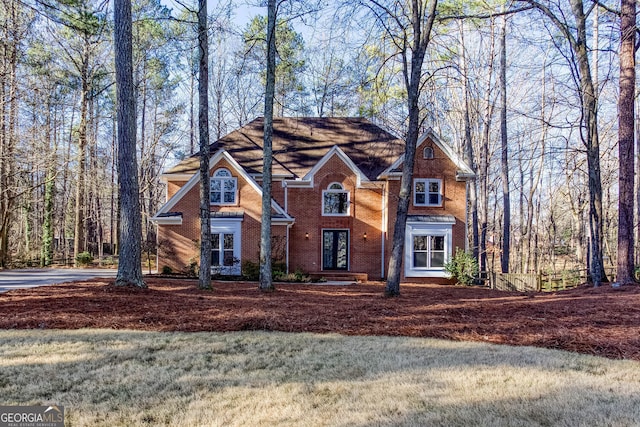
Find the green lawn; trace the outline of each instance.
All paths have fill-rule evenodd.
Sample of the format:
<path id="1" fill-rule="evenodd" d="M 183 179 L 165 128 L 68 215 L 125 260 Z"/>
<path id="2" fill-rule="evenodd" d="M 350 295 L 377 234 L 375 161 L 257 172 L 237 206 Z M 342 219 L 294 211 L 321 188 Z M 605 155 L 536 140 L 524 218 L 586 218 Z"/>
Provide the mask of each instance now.
<path id="1" fill-rule="evenodd" d="M 161 333 L 103 330 L 52 331 L 0 330 L 0 404 L 60 404 L 66 408 L 66 426 L 364 426 L 472 426 L 558 426 L 640 426 L 640 363 L 605 359 L 551 350 L 425 339 L 255 332 L 225 333 Z"/>

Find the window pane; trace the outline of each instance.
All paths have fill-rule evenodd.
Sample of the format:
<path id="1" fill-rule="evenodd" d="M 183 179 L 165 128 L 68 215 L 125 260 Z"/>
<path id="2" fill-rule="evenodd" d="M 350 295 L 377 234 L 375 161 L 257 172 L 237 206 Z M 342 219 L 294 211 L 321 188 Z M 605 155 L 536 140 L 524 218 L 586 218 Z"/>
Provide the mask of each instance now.
<path id="1" fill-rule="evenodd" d="M 224 249 L 226 250 L 233 249 L 234 245 L 233 246 L 234 240 L 234 235 L 232 234 L 224 234 Z"/>
<path id="2" fill-rule="evenodd" d="M 414 267 L 420 267 L 424 268 L 427 267 L 427 253 L 425 252 L 415 252 L 413 258 Z"/>
<path id="3" fill-rule="evenodd" d="M 211 194 L 211 203 L 220 203 L 221 199 L 221 194 L 218 190 L 217 192 L 212 191 Z"/>
<path id="4" fill-rule="evenodd" d="M 235 203 L 235 192 L 224 192 L 224 203 Z"/>
<path id="5" fill-rule="evenodd" d="M 426 203 L 426 201 L 425 194 L 423 194 L 417 193 L 415 196 L 415 200 L 416 204 L 422 205 Z"/>
<path id="6" fill-rule="evenodd" d="M 428 236 L 414 236 L 413 243 L 413 247 L 414 251 L 423 251 L 427 250 L 427 248 Z"/>
<path id="7" fill-rule="evenodd" d="M 438 194 L 429 194 L 429 204 L 432 205 L 439 205 L 440 203 L 440 195 Z"/>
<path id="8" fill-rule="evenodd" d="M 233 250 L 224 250 L 224 266 L 233 266 L 234 264 L 234 259 Z"/>
<path id="9" fill-rule="evenodd" d="M 347 248 L 348 236 L 347 232 L 340 232 L 336 234 L 338 234 L 337 257 L 336 267 L 339 269 L 347 269 Z"/>
<path id="10" fill-rule="evenodd" d="M 211 265 L 214 266 L 220 266 L 220 254 L 219 250 L 213 250 L 212 253 L 212 260 Z"/>
<path id="11" fill-rule="evenodd" d="M 224 183 L 224 190 L 227 191 L 234 191 L 235 193 L 235 180 L 231 179 L 228 179 L 223 181 Z"/>
<path id="12" fill-rule="evenodd" d="M 444 267 L 444 260 L 445 256 L 444 251 L 432 251 L 431 254 L 431 267 L 434 268 Z"/>
<path id="13" fill-rule="evenodd" d="M 323 268 L 328 269 L 333 268 L 334 263 L 333 260 L 333 240 L 334 234 L 331 232 L 323 232 Z"/>
<path id="14" fill-rule="evenodd" d="M 324 192 L 324 214 L 344 214 L 348 213 L 348 194 L 345 192 Z"/>
<path id="15" fill-rule="evenodd" d="M 217 191 L 219 192 L 221 188 L 221 181 L 217 179 L 211 179 L 211 191 Z"/>
<path id="16" fill-rule="evenodd" d="M 443 251 L 444 249 L 444 236 L 431 236 L 431 250 L 434 251 Z"/>
<path id="17" fill-rule="evenodd" d="M 416 182 L 415 187 L 415 192 L 418 193 L 424 193 L 425 191 L 425 183 L 423 182 Z"/>
<path id="18" fill-rule="evenodd" d="M 226 170 L 222 169 L 217 171 L 216 170 L 215 176 L 218 177 L 226 177 L 231 176 L 230 172 Z"/>
<path id="19" fill-rule="evenodd" d="M 337 183 L 334 183 L 330 185 L 329 189 L 332 190 L 342 190 L 343 188 L 341 184 Z"/>
<path id="20" fill-rule="evenodd" d="M 218 234 L 213 234 L 211 235 L 212 249 L 218 249 L 220 248 L 219 243 L 220 245 L 220 235 Z"/>
<path id="21" fill-rule="evenodd" d="M 429 192 L 432 193 L 439 193 L 439 182 L 437 181 L 432 181 L 430 182 L 429 183 Z"/>

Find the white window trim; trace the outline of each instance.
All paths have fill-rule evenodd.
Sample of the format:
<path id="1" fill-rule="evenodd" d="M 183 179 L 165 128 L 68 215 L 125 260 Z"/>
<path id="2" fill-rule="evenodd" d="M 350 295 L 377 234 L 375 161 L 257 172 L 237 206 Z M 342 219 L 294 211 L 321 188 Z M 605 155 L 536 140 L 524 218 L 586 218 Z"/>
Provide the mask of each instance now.
<path id="1" fill-rule="evenodd" d="M 422 223 L 407 223 L 405 242 L 405 257 L 404 261 L 405 269 L 405 277 L 449 277 L 448 273 L 445 271 L 444 267 L 431 268 L 417 267 L 413 266 L 414 259 L 413 254 L 413 236 L 444 236 L 444 264 L 450 261 L 452 254 L 452 230 L 453 224 L 431 223 Z"/>
<path id="2" fill-rule="evenodd" d="M 341 183 L 335 182 L 331 182 L 327 187 L 327 189 L 322 191 L 322 216 L 338 216 L 342 217 L 346 216 L 350 216 L 351 212 L 350 192 L 344 189 L 344 187 Z M 347 193 L 347 204 L 345 213 L 325 213 L 325 193 Z M 342 189 L 330 189 L 335 184 L 339 185 Z"/>
<path id="3" fill-rule="evenodd" d="M 242 218 L 233 218 L 217 219 L 212 218 L 210 224 L 211 234 L 234 234 L 234 246 L 233 250 L 234 254 L 234 258 L 238 260 L 237 265 L 231 266 L 211 266 L 211 270 L 212 274 L 237 275 L 241 275 L 241 247 L 242 241 L 241 230 Z"/>
<path id="4" fill-rule="evenodd" d="M 215 202 L 211 201 L 211 189 L 209 195 L 210 201 L 210 205 L 221 206 L 236 206 L 238 203 L 238 184 L 237 177 L 234 177 L 228 169 L 224 168 L 220 168 L 215 171 L 214 175 L 210 179 L 210 185 L 212 185 L 213 181 L 216 180 L 220 181 L 221 195 L 220 202 Z M 234 202 L 224 202 L 224 181 L 231 180 L 234 182 Z M 225 171 L 228 172 L 230 176 L 220 177 L 215 176 L 221 171 Z"/>
<path id="5" fill-rule="evenodd" d="M 421 207 L 442 207 L 443 205 L 444 194 L 443 193 L 443 179 L 436 179 L 428 178 L 430 179 L 419 178 L 415 178 L 413 184 L 413 202 L 414 206 Z M 439 204 L 432 204 L 428 203 L 429 197 L 430 192 L 428 191 L 429 183 L 437 182 L 439 186 Z M 417 194 L 416 189 L 416 185 L 419 183 L 425 183 L 425 203 L 417 203 L 416 198 Z"/>

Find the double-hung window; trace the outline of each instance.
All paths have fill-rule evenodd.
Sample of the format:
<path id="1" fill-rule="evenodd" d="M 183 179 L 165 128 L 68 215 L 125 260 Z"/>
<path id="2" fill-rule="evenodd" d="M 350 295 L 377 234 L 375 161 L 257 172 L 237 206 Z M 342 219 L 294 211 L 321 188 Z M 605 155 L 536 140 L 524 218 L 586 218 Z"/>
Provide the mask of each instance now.
<path id="1" fill-rule="evenodd" d="M 445 260 L 445 235 L 413 235 L 413 269 L 437 269 L 444 268 Z"/>
<path id="2" fill-rule="evenodd" d="M 329 185 L 327 189 L 323 191 L 322 214 L 325 216 L 345 216 L 349 215 L 349 194 L 340 183 L 334 182 Z"/>
<path id="3" fill-rule="evenodd" d="M 442 194 L 442 179 L 414 179 L 414 206 L 442 206 L 443 195 Z"/>
<path id="4" fill-rule="evenodd" d="M 405 240 L 405 257 L 404 261 L 406 277 L 447 277 L 444 266 L 451 259 L 452 245 L 452 228 L 455 220 L 443 222 L 434 222 L 412 221 L 408 220 L 407 224 Z"/>
<path id="5" fill-rule="evenodd" d="M 235 205 L 237 196 L 237 178 L 232 176 L 229 170 L 223 168 L 217 170 L 211 179 L 210 196 L 210 203 L 214 205 Z"/>

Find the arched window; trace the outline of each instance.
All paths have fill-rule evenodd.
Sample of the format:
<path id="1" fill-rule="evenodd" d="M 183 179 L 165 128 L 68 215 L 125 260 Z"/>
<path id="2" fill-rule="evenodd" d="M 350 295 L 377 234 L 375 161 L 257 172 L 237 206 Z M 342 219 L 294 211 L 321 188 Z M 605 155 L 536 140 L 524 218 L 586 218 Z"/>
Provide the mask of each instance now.
<path id="1" fill-rule="evenodd" d="M 340 183 L 334 182 L 329 185 L 323 192 L 322 214 L 326 216 L 344 216 L 349 215 L 349 194 Z"/>
<path id="2" fill-rule="evenodd" d="M 214 205 L 232 205 L 236 204 L 237 192 L 237 178 L 233 177 L 230 171 L 224 168 L 221 168 L 216 171 L 211 179 L 210 198 L 210 203 Z"/>
<path id="3" fill-rule="evenodd" d="M 423 151 L 423 158 L 426 159 L 433 159 L 434 157 L 434 151 L 432 147 L 425 147 Z"/>

